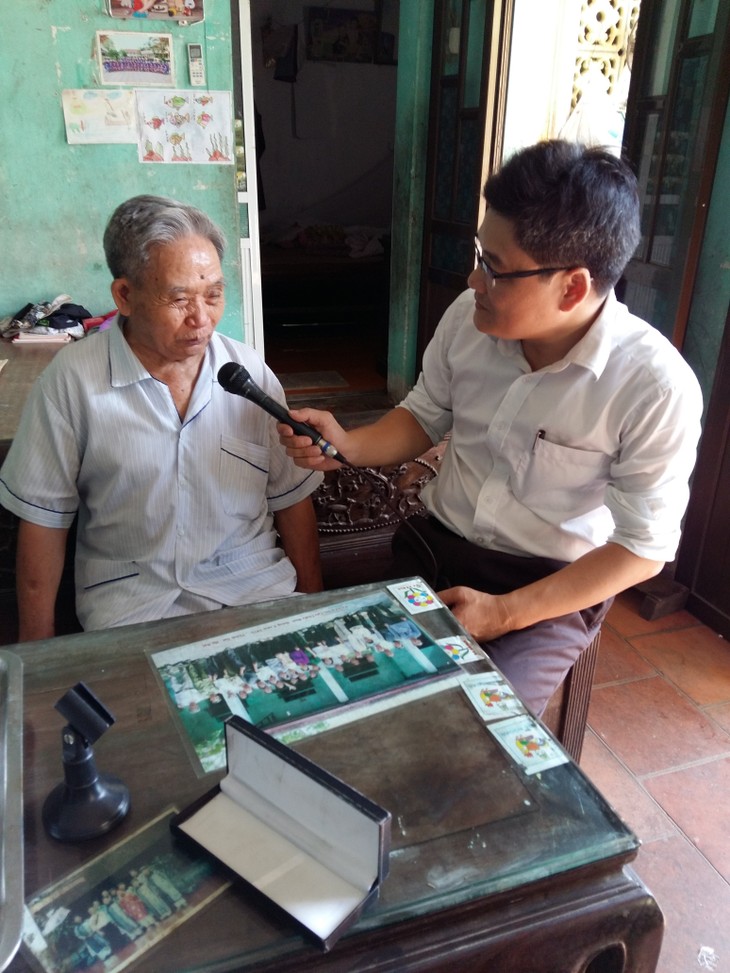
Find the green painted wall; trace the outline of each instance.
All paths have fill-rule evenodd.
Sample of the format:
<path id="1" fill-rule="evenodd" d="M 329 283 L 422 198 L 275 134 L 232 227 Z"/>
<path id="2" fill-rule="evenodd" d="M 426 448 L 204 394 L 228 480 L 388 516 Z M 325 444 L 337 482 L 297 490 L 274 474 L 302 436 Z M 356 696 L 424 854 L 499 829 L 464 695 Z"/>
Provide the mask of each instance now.
<path id="1" fill-rule="evenodd" d="M 172 33 L 178 88 L 188 88 L 186 44 L 192 41 L 204 43 L 208 87 L 213 90 L 232 89 L 231 25 L 229 0 L 206 0 L 204 22 L 186 27 L 158 20 L 118 21 L 104 14 L 104 0 L 21 0 L 3 20 L 3 55 L 0 61 L 0 130 L 3 134 L 0 161 L 0 251 L 3 256 L 0 277 L 0 317 L 13 313 L 28 302 L 40 302 L 65 292 L 96 315 L 113 309 L 101 240 L 106 221 L 117 204 L 139 192 L 173 196 L 204 209 L 223 229 L 229 242 L 224 271 L 229 284 L 226 313 L 219 330 L 236 337 L 243 337 L 239 256 L 239 218 L 233 166 L 180 164 L 168 165 L 139 164 L 136 145 L 67 145 L 60 93 L 65 88 L 97 88 L 96 65 L 92 55 L 96 30 L 104 29 Z"/>

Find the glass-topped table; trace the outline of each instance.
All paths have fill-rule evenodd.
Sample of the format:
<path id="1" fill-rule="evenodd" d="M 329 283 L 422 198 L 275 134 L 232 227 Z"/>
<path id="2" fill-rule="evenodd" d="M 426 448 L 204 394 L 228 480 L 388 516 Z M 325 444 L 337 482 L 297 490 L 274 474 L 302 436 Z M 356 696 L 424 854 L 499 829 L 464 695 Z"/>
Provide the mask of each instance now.
<path id="1" fill-rule="evenodd" d="M 417 677 L 369 698 L 359 690 L 357 707 L 335 707 L 295 723 L 296 733 L 271 716 L 267 729 L 392 813 L 390 870 L 378 898 L 327 955 L 320 952 L 283 914 L 276 914 L 236 882 L 184 921 L 160 920 L 153 949 L 136 959 L 133 944 L 124 951 L 125 960 L 159 973 L 207 970 L 414 970 L 431 969 L 523 971 L 654 971 L 661 942 L 663 919 L 654 899 L 628 866 L 639 848 L 637 840 L 572 760 L 530 774 L 502 748 L 459 684 L 463 674 L 492 671 L 488 658 L 442 668 L 423 679 Z M 330 623 L 336 603 L 379 593 L 381 586 L 365 586 L 246 607 L 8 647 L 22 659 L 24 684 L 25 900 L 134 836 L 171 807 L 182 809 L 216 783 L 224 769 L 204 773 L 181 708 L 175 708 L 168 668 L 186 658 L 207 659 L 206 652 L 242 651 L 270 625 L 300 614 Z M 64 722 L 53 706 L 79 680 L 87 685 L 117 719 L 94 747 L 99 770 L 122 778 L 131 793 L 131 811 L 109 834 L 74 844 L 48 837 L 42 823 L 43 801 L 62 777 L 60 733 Z M 414 615 L 427 643 L 465 635 L 445 608 Z M 20 953 L 8 967 L 15 972 L 32 968 Z M 333 686 L 344 679 L 341 668 L 323 677 Z M 391 661 L 383 656 L 374 663 L 383 679 Z M 249 634 L 226 640 L 226 634 L 241 630 Z"/>

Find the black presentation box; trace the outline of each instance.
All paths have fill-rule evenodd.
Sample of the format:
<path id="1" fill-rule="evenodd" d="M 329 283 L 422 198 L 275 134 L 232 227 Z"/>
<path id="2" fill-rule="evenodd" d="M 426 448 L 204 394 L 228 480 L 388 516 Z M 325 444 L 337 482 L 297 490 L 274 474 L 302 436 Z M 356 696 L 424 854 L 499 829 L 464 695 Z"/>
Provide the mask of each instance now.
<path id="1" fill-rule="evenodd" d="M 377 894 L 388 869 L 391 815 L 344 782 L 240 717 L 234 716 L 226 721 L 227 773 L 217 786 L 172 819 L 172 829 L 189 837 L 305 927 L 325 950 L 329 950 Z"/>

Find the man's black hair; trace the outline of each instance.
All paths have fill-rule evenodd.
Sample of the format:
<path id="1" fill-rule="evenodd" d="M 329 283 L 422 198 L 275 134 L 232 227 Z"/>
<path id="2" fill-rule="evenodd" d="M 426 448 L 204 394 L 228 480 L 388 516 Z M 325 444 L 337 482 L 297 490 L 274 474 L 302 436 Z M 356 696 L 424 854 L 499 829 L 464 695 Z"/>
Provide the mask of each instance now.
<path id="1" fill-rule="evenodd" d="M 484 196 L 489 206 L 513 223 L 517 244 L 541 266 L 588 268 L 598 293 L 606 293 L 618 280 L 640 241 L 640 212 L 636 178 L 627 164 L 606 149 L 560 140 L 547 140 L 518 151 L 484 185 Z"/>

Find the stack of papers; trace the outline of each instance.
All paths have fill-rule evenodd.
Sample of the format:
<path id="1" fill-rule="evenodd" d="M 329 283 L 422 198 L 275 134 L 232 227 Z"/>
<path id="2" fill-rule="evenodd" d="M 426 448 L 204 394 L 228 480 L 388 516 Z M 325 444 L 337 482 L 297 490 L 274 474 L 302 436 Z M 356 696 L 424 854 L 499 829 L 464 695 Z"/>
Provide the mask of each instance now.
<path id="1" fill-rule="evenodd" d="M 13 343 L 28 344 L 37 344 L 42 343 L 61 344 L 71 342 L 73 339 L 71 335 L 64 331 L 58 331 L 54 332 L 43 333 L 35 332 L 21 332 L 12 339 Z"/>

